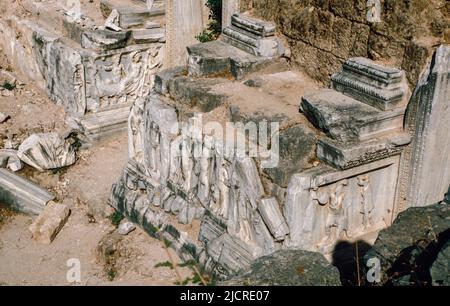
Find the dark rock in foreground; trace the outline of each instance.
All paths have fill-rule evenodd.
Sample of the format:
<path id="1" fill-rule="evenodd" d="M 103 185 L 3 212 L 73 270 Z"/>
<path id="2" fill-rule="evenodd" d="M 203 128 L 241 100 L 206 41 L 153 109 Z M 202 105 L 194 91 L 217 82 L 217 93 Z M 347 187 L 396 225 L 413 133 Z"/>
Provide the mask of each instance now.
<path id="1" fill-rule="evenodd" d="M 433 281 L 433 285 L 437 285 L 450 286 L 450 240 L 447 240 L 446 244 L 442 248 L 439 253 L 436 260 L 433 264 L 430 271 L 431 276 Z"/>
<path id="2" fill-rule="evenodd" d="M 397 219 L 391 227 L 380 232 L 380 234 L 372 249 L 368 251 L 364 257 L 365 262 L 372 258 L 378 258 L 381 263 L 381 273 L 382 283 L 386 285 L 430 285 L 435 283 L 429 270 L 436 260 L 440 251 L 444 251 L 444 245 L 450 240 L 450 205 L 443 203 L 427 207 L 421 208 L 411 208 L 399 215 Z"/>
<path id="3" fill-rule="evenodd" d="M 272 286 L 341 286 L 339 271 L 334 266 L 330 265 L 324 257 L 318 253 L 296 250 L 285 250 L 279 251 L 269 256 L 262 257 L 254 262 L 249 270 L 240 273 L 236 276 L 218 285 Z"/>

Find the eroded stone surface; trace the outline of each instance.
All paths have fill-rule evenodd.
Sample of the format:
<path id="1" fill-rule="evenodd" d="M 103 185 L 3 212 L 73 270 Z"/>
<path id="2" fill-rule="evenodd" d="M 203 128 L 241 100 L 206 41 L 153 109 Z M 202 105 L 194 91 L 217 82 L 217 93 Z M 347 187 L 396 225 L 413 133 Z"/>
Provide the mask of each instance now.
<path id="1" fill-rule="evenodd" d="M 44 210 L 36 219 L 30 226 L 29 229 L 34 239 L 39 242 L 45 244 L 50 244 L 54 240 L 56 236 L 65 224 L 70 214 L 70 209 L 65 205 L 53 202 L 49 202 L 46 206 Z"/>
<path id="2" fill-rule="evenodd" d="M 49 133 L 45 134 L 33 134 L 21 144 L 18 150 L 18 157 L 24 162 L 40 171 L 65 167 L 74 164 L 76 160 L 76 154 L 74 149 L 71 144 L 56 133 Z"/>
<path id="3" fill-rule="evenodd" d="M 46 190 L 27 180 L 5 169 L 0 169 L 0 201 L 11 206 L 11 207 L 24 213 L 37 214 L 41 213 L 47 203 L 55 198 L 54 196 Z"/>

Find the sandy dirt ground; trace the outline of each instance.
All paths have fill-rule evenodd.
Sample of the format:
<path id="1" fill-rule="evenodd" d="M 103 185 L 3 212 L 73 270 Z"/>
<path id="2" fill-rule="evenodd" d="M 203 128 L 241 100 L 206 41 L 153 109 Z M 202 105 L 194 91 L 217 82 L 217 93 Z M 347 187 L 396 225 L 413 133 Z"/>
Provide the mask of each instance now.
<path id="1" fill-rule="evenodd" d="M 115 211 L 107 205 L 112 184 L 118 179 L 127 161 L 127 134 L 123 133 L 103 141 L 89 148 L 78 152 L 76 165 L 61 170 L 40 172 L 27 166 L 18 173 L 52 192 L 56 196 L 56 200 L 69 206 L 71 210 L 70 218 L 51 245 L 42 245 L 33 240 L 28 228 L 35 217 L 11 211 L 5 205 L 0 203 L 0 285 L 71 285 L 65 277 L 70 268 L 66 265 L 71 258 L 79 259 L 81 266 L 81 281 L 78 285 L 172 285 L 176 282 L 185 280 L 193 275 L 188 267 L 174 269 L 163 265 L 172 258 L 176 264 L 180 261 L 174 252 L 166 249 L 163 243 L 149 236 L 139 228 L 125 236 L 118 235 L 115 227 L 108 217 Z M 62 108 L 53 104 L 41 90 L 23 81 L 17 81 L 14 90 L 0 90 L 0 111 L 9 115 L 10 119 L 0 125 L 0 149 L 9 140 L 16 146 L 33 133 L 55 131 L 59 133 L 67 132 L 69 128 L 64 125 L 64 112 Z M 0 69 L 8 69 L 7 59 L 0 53 Z M 159 264 L 163 267 L 154 267 Z"/>

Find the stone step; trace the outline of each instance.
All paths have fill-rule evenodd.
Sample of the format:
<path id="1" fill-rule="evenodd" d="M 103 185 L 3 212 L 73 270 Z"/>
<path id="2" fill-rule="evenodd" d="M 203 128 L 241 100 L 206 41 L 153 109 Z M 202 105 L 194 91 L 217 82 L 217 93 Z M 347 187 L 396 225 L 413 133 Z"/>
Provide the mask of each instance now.
<path id="1" fill-rule="evenodd" d="M 347 60 L 344 64 L 342 71 L 332 76 L 332 87 L 337 90 L 357 100 L 382 110 L 389 110 L 400 107 L 405 106 L 407 102 L 407 97 L 408 85 L 403 71 L 396 69 L 383 66 L 371 61 L 370 59 L 358 57 Z"/>
<path id="2" fill-rule="evenodd" d="M 393 109 L 389 111 L 381 111 L 373 107 L 358 101 L 337 91 L 330 89 L 318 91 L 303 97 L 300 106 L 301 110 L 311 123 L 324 132 L 331 138 L 341 142 L 353 141 L 357 140 L 362 141 L 390 132 L 401 131 L 403 127 L 404 109 L 400 108 Z"/>
<path id="3" fill-rule="evenodd" d="M 93 114 L 88 114 L 78 121 L 79 126 L 82 130 L 85 136 L 91 141 L 97 141 L 103 138 L 108 136 L 122 131 L 126 131 L 129 114 L 131 105 L 126 105 L 126 106 L 119 108 L 101 112 Z M 69 120 L 69 125 L 73 126 L 73 124 L 70 124 L 70 118 Z"/>
<path id="4" fill-rule="evenodd" d="M 403 131 L 389 135 L 389 137 L 383 138 L 372 139 L 362 142 L 357 141 L 353 142 L 342 142 L 326 138 L 320 139 L 317 144 L 317 158 L 338 169 L 343 170 L 357 167 L 359 166 L 388 158 L 392 156 L 400 155 L 403 150 L 405 145 L 409 144 L 411 140 L 411 136 Z"/>
<path id="5" fill-rule="evenodd" d="M 132 34 L 134 42 L 138 44 L 150 43 L 154 43 L 158 42 L 163 43 L 166 41 L 165 36 L 165 29 L 161 28 L 156 28 L 152 29 L 138 29 L 132 30 Z"/>
<path id="6" fill-rule="evenodd" d="M 276 26 L 272 23 L 267 22 L 260 20 L 241 14 L 234 14 L 231 19 L 231 22 L 233 26 L 243 29 L 246 31 L 256 35 L 259 37 L 263 38 L 275 35 Z"/>
<path id="7" fill-rule="evenodd" d="M 10 205 L 13 208 L 25 213 L 36 214 L 40 214 L 47 203 L 55 198 L 51 193 L 35 184 L 5 169 L 0 169 L 0 202 Z"/>
<path id="8" fill-rule="evenodd" d="M 210 77 L 222 75 L 227 75 L 231 74 L 234 78 L 239 80 L 245 77 L 249 73 L 255 71 L 272 62 L 270 59 L 258 57 L 251 54 L 247 53 L 224 42 L 219 40 L 217 41 L 194 45 L 187 48 L 189 57 L 188 62 L 188 67 L 189 75 L 195 77 Z"/>

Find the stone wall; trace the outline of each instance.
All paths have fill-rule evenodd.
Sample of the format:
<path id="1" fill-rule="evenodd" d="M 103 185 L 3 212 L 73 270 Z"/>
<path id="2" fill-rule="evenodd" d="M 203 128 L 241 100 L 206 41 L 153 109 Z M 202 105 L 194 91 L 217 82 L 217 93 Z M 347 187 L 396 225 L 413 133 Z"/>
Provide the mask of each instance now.
<path id="1" fill-rule="evenodd" d="M 304 69 L 313 77 L 323 82 L 328 82 L 330 75 L 338 70 L 346 58 L 358 56 L 367 57 L 402 69 L 406 71 L 410 85 L 415 84 L 428 59 L 432 55 L 431 48 L 441 43 L 450 43 L 450 2 L 443 0 L 409 0 L 405 1 L 391 0 L 381 0 L 381 23 L 368 23 L 367 18 L 366 0 L 243 0 L 243 6 L 253 5 L 255 15 L 276 22 L 280 31 L 286 38 L 291 50 L 291 57 L 294 64 Z"/>

